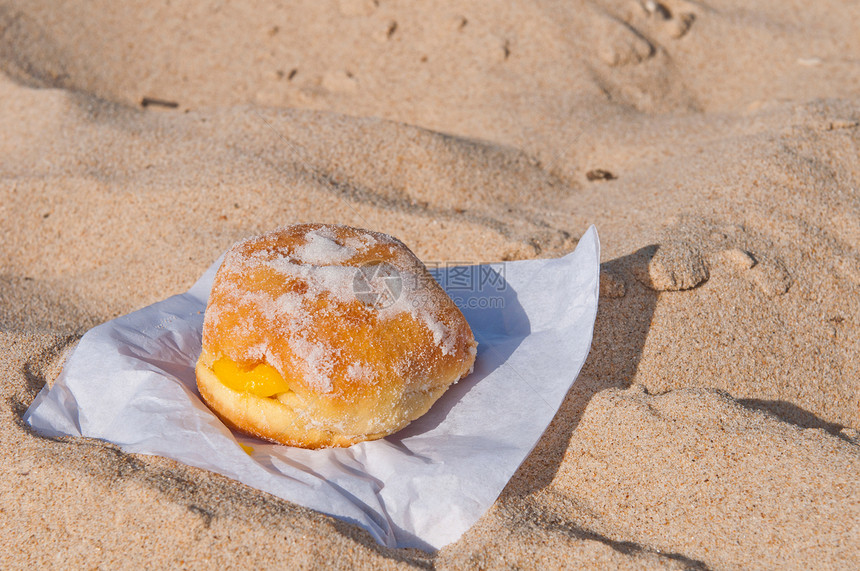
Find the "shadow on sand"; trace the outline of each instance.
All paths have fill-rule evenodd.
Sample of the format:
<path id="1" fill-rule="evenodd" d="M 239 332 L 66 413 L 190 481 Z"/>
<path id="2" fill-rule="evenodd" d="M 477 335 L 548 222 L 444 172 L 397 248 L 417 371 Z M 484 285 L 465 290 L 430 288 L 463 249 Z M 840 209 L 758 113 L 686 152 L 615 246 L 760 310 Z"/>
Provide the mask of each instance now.
<path id="1" fill-rule="evenodd" d="M 601 264 L 601 281 L 608 272 L 624 281 L 626 293 L 618 298 L 604 297 L 602 288 L 595 325 L 591 351 L 582 370 L 541 440 L 514 476 L 502 496 L 502 502 L 506 494 L 525 495 L 548 486 L 552 481 L 562 461 L 570 439 L 591 399 L 596 393 L 609 388 L 625 388 L 629 386 L 638 366 L 659 294 L 633 279 L 632 268 L 652 252 L 647 247 L 629 255 Z"/>

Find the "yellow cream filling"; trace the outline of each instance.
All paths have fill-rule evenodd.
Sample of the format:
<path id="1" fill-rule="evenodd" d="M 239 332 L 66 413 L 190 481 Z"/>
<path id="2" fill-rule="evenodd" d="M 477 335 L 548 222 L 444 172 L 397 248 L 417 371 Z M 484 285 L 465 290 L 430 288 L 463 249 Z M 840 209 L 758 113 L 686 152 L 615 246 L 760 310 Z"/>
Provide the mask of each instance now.
<path id="1" fill-rule="evenodd" d="M 212 370 L 220 382 L 232 390 L 239 392 L 247 392 L 259 397 L 271 397 L 278 394 L 290 391 L 290 387 L 274 367 L 264 363 L 256 365 L 249 369 L 242 367 L 237 363 L 225 357 L 216 361 L 212 366 Z"/>

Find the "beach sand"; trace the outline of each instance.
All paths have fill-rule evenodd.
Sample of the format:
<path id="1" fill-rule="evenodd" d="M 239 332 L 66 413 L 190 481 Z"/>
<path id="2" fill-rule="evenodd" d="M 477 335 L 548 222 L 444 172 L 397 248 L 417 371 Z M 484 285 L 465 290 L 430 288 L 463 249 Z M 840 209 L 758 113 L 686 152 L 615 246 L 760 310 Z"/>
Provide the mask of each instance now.
<path id="1" fill-rule="evenodd" d="M 843 1 L 592 1 L 428 2 L 353 0 L 285 3 L 49 1 L 0 1 L 0 163 L 0 567 L 156 567 L 741 569 L 860 568 L 860 45 L 860 3 Z M 127 454 L 99 440 L 43 439 L 21 419 L 38 391 L 55 379 L 75 341 L 92 326 L 183 291 L 235 240 L 282 225 L 306 221 L 334 222 L 370 228 L 398 236 L 426 262 L 482 262 L 558 256 L 571 251 L 590 224 L 598 226 L 602 243 L 601 296 L 591 355 L 553 423 L 488 513 L 458 541 L 434 553 L 382 548 L 356 527 L 245 487 L 227 478 L 156 457 Z"/>

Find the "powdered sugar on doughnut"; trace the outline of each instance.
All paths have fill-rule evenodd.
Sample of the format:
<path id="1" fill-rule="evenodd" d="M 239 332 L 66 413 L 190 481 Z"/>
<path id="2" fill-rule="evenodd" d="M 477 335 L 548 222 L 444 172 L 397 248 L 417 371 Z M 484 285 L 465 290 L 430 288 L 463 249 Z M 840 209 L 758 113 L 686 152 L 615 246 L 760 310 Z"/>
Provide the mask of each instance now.
<path id="1" fill-rule="evenodd" d="M 287 279 L 302 281 L 308 287 L 303 296 L 308 299 L 318 297 L 327 293 L 339 301 L 348 302 L 355 301 L 355 295 L 353 289 L 353 282 L 357 269 L 351 266 L 327 265 L 303 265 L 289 258 L 283 257 L 264 262 L 264 265 L 274 270 Z"/>
<path id="2" fill-rule="evenodd" d="M 352 248 L 359 252 L 365 251 L 368 247 L 372 247 L 378 243 L 376 239 L 371 235 L 365 235 L 358 237 L 349 237 L 344 240 L 345 246 Z"/>
<path id="3" fill-rule="evenodd" d="M 329 393 L 332 389 L 332 376 L 334 365 L 333 350 L 324 344 L 311 342 L 304 336 L 297 336 L 290 339 L 290 346 L 294 353 L 305 365 L 305 379 L 312 388 L 322 393 Z"/>
<path id="4" fill-rule="evenodd" d="M 440 347 L 443 355 L 449 355 L 454 349 L 455 339 L 450 330 L 442 321 L 433 318 L 430 312 L 425 311 L 420 313 L 420 318 L 433 335 L 433 343 Z"/>
<path id="5" fill-rule="evenodd" d="M 371 378 L 374 370 L 367 363 L 359 362 L 355 363 L 351 363 L 347 368 L 347 374 L 348 378 L 356 380 Z"/>
<path id="6" fill-rule="evenodd" d="M 325 235 L 323 230 L 310 231 L 305 235 L 306 243 L 296 248 L 294 254 L 298 261 L 305 263 L 319 266 L 335 264 L 344 262 L 350 259 L 357 253 L 355 249 L 351 247 L 342 245 L 330 237 Z"/>

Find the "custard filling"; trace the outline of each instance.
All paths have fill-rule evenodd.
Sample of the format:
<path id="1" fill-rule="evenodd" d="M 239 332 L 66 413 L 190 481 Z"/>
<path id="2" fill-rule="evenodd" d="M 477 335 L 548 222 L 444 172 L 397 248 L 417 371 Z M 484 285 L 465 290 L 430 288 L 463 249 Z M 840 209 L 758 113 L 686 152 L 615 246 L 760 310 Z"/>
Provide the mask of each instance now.
<path id="1" fill-rule="evenodd" d="M 272 397 L 280 393 L 291 392 L 289 386 L 275 368 L 265 363 L 258 364 L 249 369 L 242 367 L 237 363 L 228 358 L 224 357 L 214 362 L 212 369 L 215 375 L 222 384 L 237 392 L 246 392 L 259 397 Z"/>

